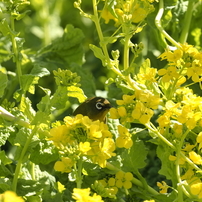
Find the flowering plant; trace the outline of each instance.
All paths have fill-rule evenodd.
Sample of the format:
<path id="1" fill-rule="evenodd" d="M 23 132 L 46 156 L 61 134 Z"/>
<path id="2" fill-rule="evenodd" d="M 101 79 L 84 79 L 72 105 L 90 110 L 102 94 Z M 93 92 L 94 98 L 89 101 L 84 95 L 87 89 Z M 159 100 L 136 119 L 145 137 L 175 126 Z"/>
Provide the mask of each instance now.
<path id="1" fill-rule="evenodd" d="M 200 26 L 201 12 L 201 0 L 98 0 L 86 1 L 78 0 L 74 2 L 59 1 L 15 0 L 0 2 L 0 85 L 0 144 L 1 148 L 0 153 L 0 201 L 59 201 L 63 202 L 70 201 L 84 202 L 89 201 L 132 201 L 149 202 L 174 201 L 183 202 L 202 201 L 202 182 L 201 177 L 202 153 L 202 102 L 201 91 L 202 73 L 201 30 Z M 107 97 L 112 104 L 106 123 L 92 120 L 88 117 L 80 114 L 72 116 L 75 105 L 84 102 L 86 98 L 96 96 Z"/>

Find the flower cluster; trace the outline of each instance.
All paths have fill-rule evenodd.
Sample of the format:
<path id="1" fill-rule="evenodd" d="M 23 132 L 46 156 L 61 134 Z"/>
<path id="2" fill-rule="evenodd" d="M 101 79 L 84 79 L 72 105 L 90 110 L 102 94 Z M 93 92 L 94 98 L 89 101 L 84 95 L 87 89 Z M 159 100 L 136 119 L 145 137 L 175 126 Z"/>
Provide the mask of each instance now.
<path id="1" fill-rule="evenodd" d="M 71 168 L 74 164 L 77 159 L 81 157 L 86 156 L 94 163 L 98 164 L 102 167 L 106 167 L 106 160 L 110 158 L 116 154 L 112 152 L 115 150 L 115 144 L 111 133 L 108 129 L 108 126 L 102 122 L 98 121 L 94 121 L 90 120 L 87 116 L 82 116 L 80 114 L 74 117 L 65 117 L 63 125 L 59 124 L 50 130 L 50 138 L 53 142 L 60 152 L 61 156 L 61 161 L 56 162 L 55 169 L 62 172 L 71 172 Z"/>
<path id="2" fill-rule="evenodd" d="M 137 90 L 134 95 L 123 95 L 123 99 L 121 100 L 116 100 L 118 107 L 117 109 L 113 108 L 110 110 L 110 114 L 112 119 L 116 119 L 120 118 L 120 122 L 123 124 L 130 123 L 135 121 L 139 121 L 140 123 L 145 124 L 149 122 L 154 113 L 154 111 L 153 110 L 157 108 L 161 100 L 159 96 L 154 94 L 150 91 Z"/>
<path id="3" fill-rule="evenodd" d="M 114 177 L 111 177 L 107 179 L 105 178 L 96 182 L 96 184 L 94 186 L 95 189 L 103 195 L 101 196 L 106 196 L 107 193 L 108 197 L 112 197 L 111 198 L 116 195 L 119 189 L 123 188 L 127 190 L 131 188 L 132 186 L 132 182 L 133 177 L 132 173 L 128 172 L 118 171 Z"/>
<path id="4" fill-rule="evenodd" d="M 190 130 L 195 128 L 197 124 L 201 125 L 202 121 L 201 116 L 202 118 L 202 107 L 201 109 L 202 98 L 194 94 L 193 94 L 192 90 L 191 90 L 187 88 L 182 88 L 176 91 L 176 98 L 178 97 L 182 100 L 176 103 L 175 102 L 170 100 L 165 103 L 165 109 L 164 107 L 165 112 L 158 118 L 159 127 L 162 129 L 167 127 L 167 126 L 172 128 L 174 133 L 176 137 L 180 137 L 183 133 L 183 126 L 189 129 Z"/>
<path id="5" fill-rule="evenodd" d="M 152 4 L 150 4 L 154 2 L 152 0 L 148 1 L 144 0 L 145 1 L 139 0 L 138 1 L 132 0 L 129 0 L 125 1 L 117 1 L 115 4 L 115 8 L 113 12 L 112 13 L 112 9 L 108 9 L 106 6 L 102 11 L 101 16 L 105 21 L 105 23 L 109 23 L 110 20 L 114 20 L 115 21 L 115 25 L 118 25 L 124 23 L 129 23 L 127 22 L 134 23 L 138 23 L 144 20 L 150 12 L 151 13 L 154 9 L 154 8 Z"/>
<path id="6" fill-rule="evenodd" d="M 159 56 L 162 60 L 167 60 L 168 64 L 167 68 L 161 69 L 158 72 L 159 75 L 162 76 L 162 81 L 165 82 L 174 82 L 177 84 L 178 81 L 181 84 L 185 82 L 187 76 L 187 79 L 191 79 L 194 83 L 199 82 L 201 82 L 202 78 L 201 79 L 202 73 L 202 52 L 200 52 L 195 48 L 191 45 L 185 44 L 180 46 L 182 47 L 173 51 L 168 50 Z"/>

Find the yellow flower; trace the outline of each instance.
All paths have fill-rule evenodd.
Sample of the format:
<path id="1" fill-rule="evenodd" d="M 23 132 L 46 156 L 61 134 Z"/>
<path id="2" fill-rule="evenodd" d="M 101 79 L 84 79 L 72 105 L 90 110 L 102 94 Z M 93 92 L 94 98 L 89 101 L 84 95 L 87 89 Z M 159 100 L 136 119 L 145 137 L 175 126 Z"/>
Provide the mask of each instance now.
<path id="1" fill-rule="evenodd" d="M 144 200 L 144 202 L 155 202 L 155 200 Z"/>
<path id="2" fill-rule="evenodd" d="M 161 182 L 163 183 L 157 182 L 157 186 L 158 186 L 160 190 L 161 188 L 160 193 L 167 193 L 167 189 L 170 187 L 165 183 L 167 182 L 163 181 Z"/>
<path id="3" fill-rule="evenodd" d="M 118 171 L 116 174 L 116 179 L 115 177 L 116 182 L 116 186 L 119 188 L 124 187 L 126 189 L 130 189 L 132 186 L 132 182 L 130 181 L 134 178 L 133 177 L 132 173 L 128 172 L 124 173 L 123 171 Z"/>
<path id="4" fill-rule="evenodd" d="M 147 17 L 148 13 L 146 10 L 140 7 L 136 9 L 135 9 L 132 15 L 132 22 L 137 23 L 142 21 Z"/>
<path id="5" fill-rule="evenodd" d="M 116 146 L 120 148 L 124 147 L 124 148 L 128 149 L 128 148 L 132 147 L 133 143 L 132 138 L 131 140 L 131 135 L 126 128 L 120 125 L 118 125 L 118 130 L 120 135 L 116 140 Z"/>
<path id="6" fill-rule="evenodd" d="M 9 191 L 7 191 L 2 194 L 0 194 L 0 201 L 3 202 L 24 202 L 24 201 L 21 197 L 17 196 L 15 192 Z"/>
<path id="7" fill-rule="evenodd" d="M 87 152 L 91 149 L 90 143 L 88 142 L 83 142 L 85 143 L 81 142 L 79 144 L 79 150 L 83 153 L 85 154 Z"/>
<path id="8" fill-rule="evenodd" d="M 104 8 L 101 12 L 101 17 L 105 20 L 105 24 L 108 24 L 110 20 L 114 20 L 116 22 L 119 20 L 113 16 L 110 12 L 109 10 L 105 9 Z"/>
<path id="9" fill-rule="evenodd" d="M 148 108 L 146 108 L 142 102 L 137 102 L 137 103 L 134 110 L 132 112 L 132 116 L 135 120 L 136 119 L 140 121 L 140 123 L 144 124 L 148 123 L 153 115 L 154 112 L 152 112 L 154 111 Z"/>
<path id="10" fill-rule="evenodd" d="M 103 198 L 95 193 L 91 196 L 90 195 L 90 188 L 85 189 L 81 189 L 75 188 L 73 190 L 72 198 L 76 200 L 76 202 L 105 202 L 101 199 Z"/>
<path id="11" fill-rule="evenodd" d="M 199 143 L 199 149 L 201 149 L 202 147 L 202 132 L 200 132 L 197 137 L 197 143 Z"/>
<path id="12" fill-rule="evenodd" d="M 177 73 L 177 68 L 174 66 L 170 66 L 166 69 L 160 69 L 158 72 L 159 75 L 162 76 L 163 76 L 162 79 L 163 82 L 168 82 L 174 79 L 177 79 L 179 77 L 179 73 Z"/>
<path id="13" fill-rule="evenodd" d="M 191 192 L 193 195 L 197 195 L 200 200 L 202 197 L 202 183 L 200 182 L 198 183 L 192 184 L 190 188 Z"/>
<path id="14" fill-rule="evenodd" d="M 62 146 L 60 145 L 65 145 L 72 142 L 72 139 L 71 141 L 69 134 L 68 136 L 69 131 L 67 127 L 64 125 L 62 125 L 51 129 L 50 132 L 50 136 L 49 140 L 52 140 L 55 146 L 59 148 Z"/>
<path id="15" fill-rule="evenodd" d="M 191 77 L 193 81 L 193 82 L 197 82 L 201 81 L 200 77 L 202 74 L 202 66 L 199 60 L 195 60 L 192 62 L 192 66 L 187 69 L 187 75 L 189 79 Z"/>
<path id="16" fill-rule="evenodd" d="M 202 159 L 200 155 L 195 153 L 196 152 L 192 151 L 190 152 L 189 153 L 189 158 L 196 164 L 200 164 L 198 165 L 202 164 Z"/>
<path id="17" fill-rule="evenodd" d="M 54 169 L 57 171 L 64 173 L 68 173 L 72 171 L 72 169 L 71 169 L 74 164 L 74 162 L 72 161 L 73 160 L 67 157 L 62 157 L 61 160 L 63 161 L 57 161 L 54 166 Z"/>
<path id="18" fill-rule="evenodd" d="M 166 60 L 174 65 L 178 63 L 176 62 L 181 59 L 183 55 L 183 51 L 178 49 L 173 52 L 169 51 L 167 51 L 165 52 L 158 57 L 161 58 L 163 60 L 167 59 Z"/>

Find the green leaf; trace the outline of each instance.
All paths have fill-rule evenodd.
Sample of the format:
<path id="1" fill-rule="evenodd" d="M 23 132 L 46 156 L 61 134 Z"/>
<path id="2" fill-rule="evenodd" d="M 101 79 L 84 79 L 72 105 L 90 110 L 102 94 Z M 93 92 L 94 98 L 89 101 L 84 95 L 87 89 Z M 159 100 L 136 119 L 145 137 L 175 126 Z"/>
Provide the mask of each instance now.
<path id="1" fill-rule="evenodd" d="M 35 90 L 35 84 L 38 84 L 39 77 L 37 77 L 33 75 L 29 74 L 26 74 L 21 76 L 21 80 L 22 88 L 24 93 L 28 91 L 29 92 L 32 94 L 34 94 Z"/>
<path id="2" fill-rule="evenodd" d="M 58 110 L 58 109 L 62 109 L 65 108 L 67 100 L 68 100 L 67 91 L 67 90 L 65 86 L 58 86 L 57 90 L 56 91 L 51 99 L 51 106 L 54 107 Z"/>
<path id="3" fill-rule="evenodd" d="M 45 140 L 43 140 L 39 142 L 39 143 L 34 149 L 31 153 L 30 158 L 30 160 L 36 164 L 41 164 L 45 165 L 50 163 L 51 162 L 56 161 L 58 158 L 58 154 L 53 146 L 52 142 Z"/>
<path id="4" fill-rule="evenodd" d="M 122 156 L 123 162 L 124 167 L 128 170 L 132 172 L 134 171 L 134 172 L 138 169 L 145 167 L 146 163 L 145 162 L 147 156 L 147 152 L 148 153 L 144 144 L 143 141 L 139 140 L 135 140 L 137 141 L 133 141 L 133 146 L 129 149 L 124 151 Z"/>
<path id="5" fill-rule="evenodd" d="M 11 34 L 14 36 L 17 36 L 17 33 L 12 31 L 9 25 L 8 26 L 8 21 L 7 23 L 6 19 L 4 19 L 0 21 L 0 30 L 4 36 L 8 36 L 6 35 Z"/>
<path id="6" fill-rule="evenodd" d="M 5 164 L 4 165 L 10 164 L 13 162 L 6 156 L 5 151 L 0 151 L 0 155 L 1 163 Z"/>
<path id="7" fill-rule="evenodd" d="M 1 71 L 0 72 L 0 96 L 1 98 L 4 94 L 4 91 L 7 86 L 8 82 L 7 74 L 6 74 Z"/>
<path id="8" fill-rule="evenodd" d="M 99 58 L 102 62 L 102 65 L 105 66 L 106 66 L 106 60 L 105 62 L 106 59 L 103 53 L 102 49 L 94 45 L 90 44 L 89 46 L 90 48 L 93 52 L 95 56 L 95 57 Z"/>
<path id="9" fill-rule="evenodd" d="M 8 178 L 0 178 L 0 190 L 3 190 L 1 191 L 0 191 L 1 193 L 5 191 L 10 189 L 11 185 L 11 180 Z"/>
<path id="10" fill-rule="evenodd" d="M 175 167 L 174 163 L 169 160 L 169 157 L 172 153 L 172 151 L 169 146 L 165 145 L 162 141 L 161 144 L 158 145 L 157 150 L 157 155 L 158 157 L 161 161 L 161 165 L 162 165 L 160 170 L 159 173 L 160 174 L 166 176 L 167 179 L 171 179 L 173 180 L 176 175 Z"/>
<path id="11" fill-rule="evenodd" d="M 78 99 L 80 103 L 84 102 L 86 100 L 86 96 L 84 94 L 83 90 L 81 88 L 74 86 L 69 86 L 71 87 L 67 87 L 67 91 L 68 91 L 67 95 L 70 97 L 73 97 Z"/>
<path id="12" fill-rule="evenodd" d="M 1 63 L 8 60 L 12 57 L 11 48 L 10 37 L 8 36 L 4 37 L 0 37 L 0 63 Z"/>
<path id="13" fill-rule="evenodd" d="M 20 111 L 24 113 L 25 117 L 26 115 L 28 119 L 31 120 L 33 119 L 36 113 L 34 109 L 32 108 L 32 104 L 30 99 L 28 97 L 24 97 L 24 95 L 21 99 L 20 107 Z"/>
<path id="14" fill-rule="evenodd" d="M 31 72 L 29 73 L 32 75 L 38 77 L 42 77 L 50 75 L 50 73 L 46 67 L 44 63 L 38 63 L 34 64 L 34 66 Z"/>
<path id="15" fill-rule="evenodd" d="M 38 52 L 37 56 L 37 60 L 44 61 L 48 61 L 52 66 L 52 63 L 58 63 L 58 65 L 54 67 L 61 67 L 61 65 L 65 68 L 73 63 L 76 63 L 80 65 L 83 64 L 83 52 L 82 41 L 84 38 L 84 36 L 81 30 L 77 28 L 75 28 L 71 25 L 67 25 L 64 31 L 64 33 L 62 37 L 57 39 L 54 41 L 49 45 Z"/>

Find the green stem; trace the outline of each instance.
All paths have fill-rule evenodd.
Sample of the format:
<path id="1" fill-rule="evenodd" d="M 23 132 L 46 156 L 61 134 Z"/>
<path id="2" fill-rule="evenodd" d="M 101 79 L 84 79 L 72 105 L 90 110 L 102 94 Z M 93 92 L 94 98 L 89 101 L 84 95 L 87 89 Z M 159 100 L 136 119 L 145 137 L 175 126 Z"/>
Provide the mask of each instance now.
<path id="1" fill-rule="evenodd" d="M 189 132 L 189 130 L 187 130 L 183 135 L 181 138 L 179 145 L 177 146 L 176 157 L 177 157 L 176 160 L 176 172 L 178 183 L 178 200 L 179 202 L 183 202 L 183 191 L 187 196 L 187 192 L 185 188 L 182 183 L 181 179 L 180 168 L 180 163 L 181 151 L 184 141 L 184 140 Z"/>
<path id="2" fill-rule="evenodd" d="M 6 120 L 10 121 L 22 126 L 27 128 L 31 128 L 31 125 L 29 123 L 22 120 L 16 117 L 10 113 L 2 107 L 0 105 L 0 117 L 1 117 Z"/>
<path id="3" fill-rule="evenodd" d="M 104 40 L 104 36 L 103 36 L 101 27 L 99 21 L 98 13 L 97 8 L 97 4 L 96 0 L 93 0 L 93 6 L 94 16 L 91 16 L 91 18 L 95 24 L 98 35 L 100 41 L 100 45 L 106 58 L 106 62 L 108 67 L 123 79 L 125 79 L 121 72 L 114 66 L 111 63 L 110 56 L 109 58 L 108 50 L 106 44 Z"/>
<path id="4" fill-rule="evenodd" d="M 133 178 L 132 181 L 132 183 L 142 188 L 145 188 L 142 182 L 135 178 Z M 117 172 L 122 170 L 118 168 L 107 162 L 107 163 L 106 167 L 110 170 L 117 171 Z M 151 187 L 148 185 L 148 190 L 147 188 L 148 192 L 149 192 L 153 195 L 159 195 L 159 193 Z"/>
<path id="5" fill-rule="evenodd" d="M 165 143 L 173 149 L 176 150 L 176 147 L 170 142 L 162 135 L 159 133 L 159 132 L 152 123 L 147 123 L 149 124 L 145 124 L 146 128 L 153 132 L 154 133 Z"/>
<path id="6" fill-rule="evenodd" d="M 164 137 L 162 136 L 152 123 L 147 123 L 149 124 L 145 124 L 146 128 L 148 129 L 157 135 L 160 139 L 174 150 L 176 151 L 176 147 Z M 183 152 L 180 151 L 180 154 L 182 157 L 183 158 L 186 160 L 189 165 L 198 171 L 200 171 L 201 173 L 202 170 L 196 165 L 187 157 L 185 156 Z M 151 126 L 152 124 L 152 128 Z"/>
<path id="7" fill-rule="evenodd" d="M 82 167 L 83 161 L 81 157 L 77 162 L 77 165 L 75 162 L 74 168 L 75 166 L 76 174 L 76 178 L 77 188 L 81 188 L 82 182 Z"/>
<path id="8" fill-rule="evenodd" d="M 26 142 L 23 149 L 22 150 L 19 160 L 18 160 L 14 175 L 14 178 L 12 184 L 12 191 L 16 192 L 17 185 L 19 173 L 20 173 L 21 168 L 23 160 L 24 157 L 26 153 L 32 139 L 32 138 L 37 131 L 38 130 L 36 126 L 35 127 L 32 131 L 32 133 L 31 133 L 26 141 Z"/>
<path id="9" fill-rule="evenodd" d="M 165 36 L 164 37 L 174 45 L 179 48 L 181 48 L 180 44 L 173 39 L 163 28 L 161 24 L 161 19 L 163 15 L 164 11 L 164 4 L 163 0 L 160 0 L 159 3 L 159 10 L 155 19 L 155 24 L 156 26 L 160 32 L 161 33 Z"/>
<path id="10" fill-rule="evenodd" d="M 19 59 L 20 55 L 19 52 L 15 38 L 15 37 L 12 33 L 11 36 L 12 45 L 13 49 L 14 57 L 16 63 L 17 73 L 20 86 L 20 88 L 22 87 L 21 78 L 22 74 L 21 67 L 20 57 Z M 12 31 L 16 32 L 15 31 L 15 24 L 14 19 L 15 18 L 11 17 L 11 27 Z"/>
<path id="11" fill-rule="evenodd" d="M 194 0 L 189 0 L 188 6 L 185 16 L 183 26 L 182 25 L 183 29 L 180 37 L 180 43 L 184 44 L 186 42 L 189 32 L 190 25 L 192 17 L 192 14 L 194 6 Z"/>

